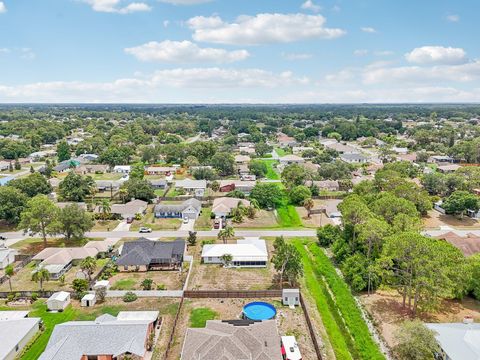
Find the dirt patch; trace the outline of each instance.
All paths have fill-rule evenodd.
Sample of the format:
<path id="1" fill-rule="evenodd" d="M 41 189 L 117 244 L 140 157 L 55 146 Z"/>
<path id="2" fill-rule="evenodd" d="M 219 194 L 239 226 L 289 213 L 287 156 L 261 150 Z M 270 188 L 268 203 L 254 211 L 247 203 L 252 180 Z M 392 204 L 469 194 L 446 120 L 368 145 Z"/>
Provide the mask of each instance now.
<path id="1" fill-rule="evenodd" d="M 296 207 L 297 212 L 301 218 L 301 219 L 303 226 L 307 227 L 311 227 L 315 228 L 329 224 L 334 225 L 335 225 L 333 221 L 324 214 L 311 214 L 310 218 L 308 217 L 308 213 L 306 209 L 303 207 Z"/>
<path id="2" fill-rule="evenodd" d="M 193 309 L 202 308 L 208 308 L 217 313 L 218 320 L 225 320 L 240 319 L 243 306 L 252 301 L 259 301 L 259 299 L 186 299 L 182 308 L 177 326 L 175 328 L 174 344 L 168 356 L 168 360 L 179 359 L 186 331 L 189 327 L 190 315 Z M 277 315 L 276 319 L 279 335 L 292 335 L 296 337 L 300 349 L 302 353 L 302 359 L 309 360 L 317 359 L 311 338 L 310 338 L 304 315 L 300 307 L 293 309 L 282 306 L 278 299 L 260 299 L 263 301 L 273 303 L 277 309 Z"/>
<path id="3" fill-rule="evenodd" d="M 435 210 L 431 210 L 423 219 L 423 224 L 425 228 L 430 229 L 437 229 L 443 226 L 449 226 L 461 229 L 480 229 L 480 224 L 478 220 L 467 217 L 460 219 L 455 216 L 442 214 Z"/>
<path id="4" fill-rule="evenodd" d="M 260 290 L 273 289 L 277 286 L 273 281 L 275 270 L 269 261 L 266 268 L 225 268 L 221 265 L 213 264 L 201 264 L 201 243 L 195 247 L 189 247 L 189 253 L 194 256 L 194 261 L 191 275 L 189 280 L 188 289 L 195 290 Z M 267 241 L 269 256 L 271 256 L 273 251 L 273 241 Z"/>
<path id="5" fill-rule="evenodd" d="M 162 271 L 158 271 L 136 272 L 120 272 L 115 275 L 109 279 L 111 285 L 114 286 L 117 282 L 121 282 L 124 280 L 133 280 L 134 284 L 132 288 L 126 289 L 124 290 L 143 290 L 141 284 L 144 279 L 152 279 L 154 283 L 153 285 L 153 289 L 157 289 L 157 285 L 164 285 L 164 290 L 181 290 L 183 286 L 187 273 L 186 271 Z"/>
<path id="6" fill-rule="evenodd" d="M 372 317 L 375 325 L 386 342 L 392 348 L 395 344 L 395 333 L 401 322 L 411 317 L 411 312 L 407 309 L 402 307 L 402 298 L 396 291 L 378 291 L 373 294 L 359 296 L 360 301 Z M 437 312 L 418 314 L 421 321 L 439 323 L 446 322 L 462 322 L 465 316 L 472 316 L 476 322 L 480 321 L 480 302 L 466 296 L 462 301 L 447 300 L 443 301 Z"/>

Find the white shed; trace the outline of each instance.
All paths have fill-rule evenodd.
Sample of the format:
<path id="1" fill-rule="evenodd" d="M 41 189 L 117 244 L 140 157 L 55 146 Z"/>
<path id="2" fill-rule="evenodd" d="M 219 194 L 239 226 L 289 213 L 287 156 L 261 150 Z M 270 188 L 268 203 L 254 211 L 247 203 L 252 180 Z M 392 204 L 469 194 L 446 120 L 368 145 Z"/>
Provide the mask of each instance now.
<path id="1" fill-rule="evenodd" d="M 81 306 L 85 307 L 89 307 L 94 306 L 96 302 L 96 298 L 95 294 L 89 293 L 88 292 L 81 300 Z"/>
<path id="2" fill-rule="evenodd" d="M 299 289 L 283 289 L 282 292 L 282 301 L 283 305 L 292 307 L 296 306 L 300 304 L 300 293 Z"/>
<path id="3" fill-rule="evenodd" d="M 61 291 L 53 294 L 47 300 L 47 307 L 49 311 L 63 311 L 70 303 L 70 292 Z"/>
<path id="4" fill-rule="evenodd" d="M 93 290 L 96 290 L 103 287 L 107 289 L 107 290 L 110 288 L 110 284 L 109 280 L 98 280 L 100 281 L 96 281 L 93 287 Z"/>

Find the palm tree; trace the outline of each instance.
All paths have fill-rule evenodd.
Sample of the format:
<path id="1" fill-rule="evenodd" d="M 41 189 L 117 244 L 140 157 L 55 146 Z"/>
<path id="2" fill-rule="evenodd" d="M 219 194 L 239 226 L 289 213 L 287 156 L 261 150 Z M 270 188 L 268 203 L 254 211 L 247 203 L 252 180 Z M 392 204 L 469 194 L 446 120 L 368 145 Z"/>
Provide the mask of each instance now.
<path id="1" fill-rule="evenodd" d="M 32 274 L 32 281 L 37 282 L 39 282 L 40 286 L 40 290 L 42 293 L 43 289 L 43 283 L 44 281 L 48 281 L 50 278 L 50 274 L 47 269 L 43 268 L 40 268 Z"/>
<path id="2" fill-rule="evenodd" d="M 118 194 L 119 192 L 119 195 L 122 201 L 122 203 L 125 203 L 126 198 L 128 194 L 128 193 L 127 189 L 123 188 L 120 188 Z"/>
<path id="3" fill-rule="evenodd" d="M 102 219 L 105 221 L 109 216 L 111 212 L 111 207 L 110 203 L 108 199 L 103 199 L 100 205 L 101 212 L 102 216 Z"/>
<path id="4" fill-rule="evenodd" d="M 11 278 L 14 274 L 14 269 L 12 265 L 11 264 L 7 266 L 6 266 L 4 270 L 6 276 L 7 276 L 9 283 L 10 292 L 12 292 Z"/>
<path id="5" fill-rule="evenodd" d="M 231 263 L 233 260 L 233 256 L 230 254 L 225 254 L 221 256 L 221 259 L 225 267 L 228 267 Z"/>
<path id="6" fill-rule="evenodd" d="M 96 260 L 92 257 L 89 256 L 87 257 L 81 261 L 80 266 L 81 270 L 85 273 L 86 273 L 89 279 L 90 282 L 91 280 L 91 276 L 94 272 L 96 268 Z"/>
<path id="7" fill-rule="evenodd" d="M 222 240 L 225 244 L 227 243 L 229 239 L 233 238 L 235 235 L 234 228 L 228 225 L 226 227 L 218 232 L 218 238 Z"/>
<path id="8" fill-rule="evenodd" d="M 312 210 L 314 206 L 314 202 L 312 198 L 305 199 L 303 205 L 305 209 L 306 209 L 308 214 L 308 218 L 310 218 L 311 214 L 311 210 Z"/>

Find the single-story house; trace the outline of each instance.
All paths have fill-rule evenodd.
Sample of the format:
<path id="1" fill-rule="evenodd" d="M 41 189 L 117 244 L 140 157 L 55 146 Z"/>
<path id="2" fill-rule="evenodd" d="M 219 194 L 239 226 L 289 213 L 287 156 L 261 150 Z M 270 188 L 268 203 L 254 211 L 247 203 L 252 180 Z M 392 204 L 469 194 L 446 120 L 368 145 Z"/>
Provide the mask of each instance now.
<path id="1" fill-rule="evenodd" d="M 195 196 L 203 196 L 206 189 L 207 188 L 207 184 L 206 180 L 197 180 L 185 179 L 183 180 L 179 180 L 175 181 L 175 185 L 174 183 L 175 188 L 180 188 L 185 190 L 186 192 L 195 194 Z"/>
<path id="2" fill-rule="evenodd" d="M 142 200 L 135 199 L 124 204 L 115 204 L 111 206 L 111 214 L 117 215 L 124 219 L 130 218 L 134 218 L 138 214 L 142 215 L 145 214 L 148 206 L 148 203 Z"/>
<path id="3" fill-rule="evenodd" d="M 65 291 L 59 291 L 61 292 L 56 292 L 49 297 L 46 302 L 48 310 L 51 311 L 63 311 L 70 303 L 71 302 L 70 293 Z"/>
<path id="4" fill-rule="evenodd" d="M 54 171 L 62 173 L 65 172 L 69 171 L 71 168 L 75 168 L 80 165 L 80 162 L 76 160 L 70 159 L 71 160 L 66 160 L 59 163 L 54 167 L 53 168 Z"/>
<path id="5" fill-rule="evenodd" d="M 120 173 L 129 174 L 131 170 L 131 166 L 129 165 L 117 165 L 116 167 L 115 165 L 113 171 L 117 173 Z"/>
<path id="6" fill-rule="evenodd" d="M 242 146 L 238 148 L 239 152 L 242 154 L 255 154 L 255 149 L 250 147 L 249 147 Z"/>
<path id="7" fill-rule="evenodd" d="M 251 160 L 249 156 L 245 155 L 235 155 L 234 159 L 236 164 L 248 164 L 250 161 Z"/>
<path id="8" fill-rule="evenodd" d="M 99 156 L 95 154 L 91 154 L 85 153 L 87 154 L 82 154 L 77 157 L 82 163 L 85 163 L 95 161 L 99 158 Z"/>
<path id="9" fill-rule="evenodd" d="M 469 323 L 467 320 L 466 323 L 429 323 L 425 325 L 436 333 L 435 337 L 441 349 L 440 359 L 451 360 L 478 360 L 480 357 L 480 347 L 478 346 L 480 343 L 480 324 L 476 323 Z"/>
<path id="10" fill-rule="evenodd" d="M 90 247 L 72 247 L 68 248 L 46 248 L 31 259 L 36 262 L 39 268 L 44 268 L 48 270 L 51 278 L 55 280 L 67 272 L 72 266 L 77 264 L 82 260 L 88 257 L 96 257 L 98 254 L 98 250 Z"/>
<path id="11" fill-rule="evenodd" d="M 44 150 L 42 151 L 34 152 L 27 156 L 33 161 L 37 161 L 40 160 L 44 158 L 56 156 L 55 155 L 58 153 L 54 150 Z"/>
<path id="12" fill-rule="evenodd" d="M 189 199 L 180 204 L 157 204 L 154 208 L 154 213 L 156 218 L 180 218 L 197 219 L 201 211 L 201 202 L 196 199 Z"/>
<path id="13" fill-rule="evenodd" d="M 149 179 L 148 181 L 153 188 L 158 189 L 165 189 L 167 186 L 167 181 L 164 179 L 155 179 L 151 180 Z"/>
<path id="14" fill-rule="evenodd" d="M 39 330 L 41 318 L 33 318 L 27 317 L 28 312 L 20 311 L 0 311 L 0 359 L 5 360 L 13 360 L 17 358 L 24 348 L 31 340 Z"/>
<path id="15" fill-rule="evenodd" d="M 248 165 L 244 164 L 239 164 L 241 165 L 237 165 L 237 169 L 238 173 L 240 176 L 244 175 L 248 175 L 250 173 L 250 169 L 249 169 Z"/>
<path id="16" fill-rule="evenodd" d="M 361 154 L 357 153 L 345 153 L 340 155 L 340 159 L 345 162 L 352 164 L 361 164 L 366 163 L 368 162 L 368 158 L 365 156 Z"/>
<path id="17" fill-rule="evenodd" d="M 239 267 L 266 267 L 268 260 L 268 253 L 265 240 L 253 237 L 237 240 L 237 244 L 204 244 L 201 257 L 204 264 L 223 264 L 221 257 L 227 254 L 232 255 L 232 262 L 228 266 Z"/>
<path id="18" fill-rule="evenodd" d="M 282 165 L 297 164 L 301 164 L 305 163 L 305 159 L 299 156 L 291 154 L 289 154 L 279 158 L 281 166 Z"/>
<path id="19" fill-rule="evenodd" d="M 82 175 L 104 173 L 109 172 L 110 167 L 108 165 L 100 164 L 84 164 L 86 165 L 82 165 L 78 166 L 75 170 L 75 173 Z"/>
<path id="20" fill-rule="evenodd" d="M 11 249 L 7 247 L 1 247 L 0 245 L 0 269 L 4 269 L 9 265 L 14 263 L 15 261 L 15 255 L 17 254 L 17 250 Z"/>
<path id="21" fill-rule="evenodd" d="M 227 358 L 238 360 L 249 360 L 253 359 L 262 360 L 266 359 L 271 360 L 282 360 L 281 345 L 281 341 L 275 320 L 258 321 L 244 320 L 208 320 L 205 327 L 201 328 L 188 328 L 185 337 L 180 357 L 181 360 L 196 360 L 227 359 L 224 354 L 236 354 Z"/>
<path id="22" fill-rule="evenodd" d="M 294 146 L 292 149 L 292 153 L 296 155 L 301 154 L 306 151 L 310 150 L 314 150 L 314 148 L 312 147 L 298 146 Z"/>
<path id="23" fill-rule="evenodd" d="M 98 255 L 96 256 L 104 256 L 113 250 L 113 248 L 116 242 L 116 240 L 110 240 L 106 239 L 102 241 L 90 241 L 84 245 L 84 248 L 93 248 L 97 250 L 98 251 Z"/>
<path id="24" fill-rule="evenodd" d="M 256 183 L 256 181 L 248 181 L 234 180 L 230 180 L 226 179 L 228 180 L 220 180 L 219 183 L 220 187 L 219 188 L 220 192 L 229 192 L 234 190 L 238 190 L 244 192 L 245 194 L 249 194 L 251 190 L 255 187 Z"/>
<path id="25" fill-rule="evenodd" d="M 444 165 L 439 165 L 437 168 L 437 170 L 443 173 L 452 173 L 456 171 L 461 168 L 461 166 L 456 164 L 448 164 Z"/>
<path id="26" fill-rule="evenodd" d="M 150 239 L 142 238 L 138 240 L 124 243 L 121 247 L 119 257 L 116 261 L 120 271 L 144 271 L 160 269 L 179 269 L 182 265 L 186 244 L 184 240 L 178 240 L 166 242 L 149 240 Z"/>
<path id="27" fill-rule="evenodd" d="M 338 191 L 339 191 L 339 182 L 336 180 L 331 180 L 311 181 L 310 180 L 305 182 L 305 186 L 309 187 L 314 186 L 316 186 L 319 190 Z"/>
<path id="28" fill-rule="evenodd" d="M 175 174 L 177 170 L 177 167 L 154 166 L 150 166 L 145 169 L 145 170 L 148 175 L 163 175 L 167 176 L 173 174 Z"/>
<path id="29" fill-rule="evenodd" d="M 8 170 L 10 166 L 10 162 L 6 161 L 2 161 L 4 160 L 0 161 L 0 171 L 7 170 Z M 13 164 L 12 165 L 13 167 Z"/>
<path id="30" fill-rule="evenodd" d="M 452 163 L 455 161 L 454 158 L 451 157 L 446 155 L 432 155 L 434 156 L 430 156 L 427 161 L 431 163 L 435 163 L 439 164 L 444 163 Z"/>
<path id="31" fill-rule="evenodd" d="M 292 147 L 297 145 L 297 141 L 294 138 L 287 135 L 283 133 L 278 133 L 276 138 L 277 142 L 280 147 Z"/>
<path id="32" fill-rule="evenodd" d="M 93 321 L 73 321 L 57 324 L 53 330 L 45 350 L 38 360 L 79 360 L 96 359 L 109 360 L 127 357 L 138 360 L 146 359 L 148 348 L 148 343 L 152 333 L 154 333 L 159 313 L 154 311 L 155 321 L 151 321 L 151 316 L 145 319 L 141 316 L 130 319 L 121 318 L 106 314 L 100 316 Z"/>
<path id="33" fill-rule="evenodd" d="M 95 180 L 95 184 L 98 191 L 102 192 L 103 191 L 111 191 L 115 192 L 118 191 L 123 182 L 118 180 Z"/>
<path id="34" fill-rule="evenodd" d="M 460 250 L 466 257 L 471 256 L 475 254 L 480 253 L 480 237 L 472 233 L 469 233 L 465 236 L 461 236 L 452 231 L 450 231 L 443 234 L 436 236 L 437 239 L 440 239 L 448 242 Z"/>
<path id="35" fill-rule="evenodd" d="M 356 153 L 358 153 L 358 150 L 354 147 L 347 144 L 340 143 L 333 139 L 327 139 L 320 142 L 324 145 L 324 147 L 329 149 L 334 150 L 341 154 Z"/>
<path id="36" fill-rule="evenodd" d="M 220 198 L 215 198 L 213 202 L 212 213 L 217 217 L 222 217 L 224 218 L 230 215 L 232 209 L 236 208 L 241 203 L 245 207 L 250 206 L 250 201 L 243 199 L 234 198 L 228 197 L 222 197 Z"/>

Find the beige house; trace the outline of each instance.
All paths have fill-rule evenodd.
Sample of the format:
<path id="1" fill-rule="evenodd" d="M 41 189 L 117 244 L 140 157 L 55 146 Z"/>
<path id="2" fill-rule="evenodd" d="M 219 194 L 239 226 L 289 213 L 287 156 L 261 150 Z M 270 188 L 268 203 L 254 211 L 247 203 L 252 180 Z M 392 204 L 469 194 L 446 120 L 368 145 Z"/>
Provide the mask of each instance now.
<path id="1" fill-rule="evenodd" d="M 217 217 L 225 217 L 229 216 L 232 210 L 237 207 L 241 203 L 245 207 L 250 206 L 250 201 L 243 199 L 234 198 L 228 197 L 222 197 L 220 198 L 215 198 L 213 204 L 212 209 L 212 213 Z"/>

